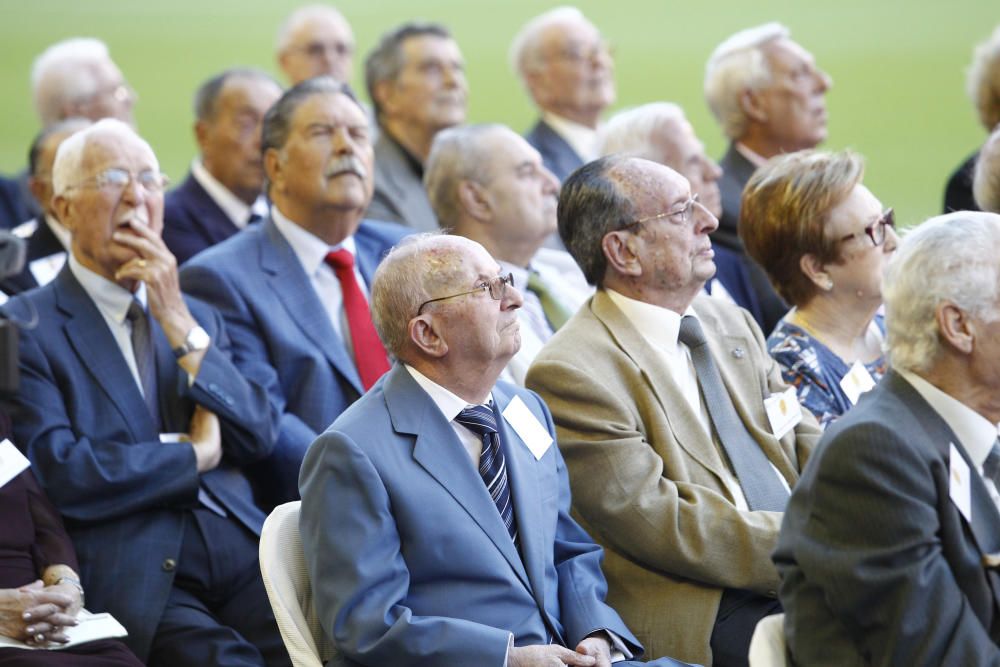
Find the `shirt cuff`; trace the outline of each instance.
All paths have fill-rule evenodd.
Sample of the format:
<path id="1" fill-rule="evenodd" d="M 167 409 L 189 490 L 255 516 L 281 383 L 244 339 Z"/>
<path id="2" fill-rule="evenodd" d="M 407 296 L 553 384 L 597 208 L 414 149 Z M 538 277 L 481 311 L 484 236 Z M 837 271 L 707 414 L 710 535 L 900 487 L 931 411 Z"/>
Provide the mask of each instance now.
<path id="1" fill-rule="evenodd" d="M 620 637 L 615 633 L 606 629 L 602 629 L 592 633 L 587 637 L 602 637 L 608 640 L 611 646 L 611 662 L 613 663 L 632 659 L 634 656 Z"/>
<path id="2" fill-rule="evenodd" d="M 514 646 L 514 637 L 512 633 L 508 633 L 508 643 L 507 650 L 504 661 L 503 667 L 507 667 L 509 663 L 509 659 L 510 653 Z"/>

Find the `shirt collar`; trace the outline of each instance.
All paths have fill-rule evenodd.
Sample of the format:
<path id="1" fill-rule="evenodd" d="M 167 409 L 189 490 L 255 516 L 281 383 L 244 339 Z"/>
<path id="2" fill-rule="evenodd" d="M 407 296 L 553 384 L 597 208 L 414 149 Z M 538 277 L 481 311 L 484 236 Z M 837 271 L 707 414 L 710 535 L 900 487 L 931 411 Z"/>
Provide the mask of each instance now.
<path id="1" fill-rule="evenodd" d="M 71 232 L 54 218 L 46 213 L 44 217 L 45 222 L 58 241 L 65 250 L 69 250 L 70 248 L 72 236 Z"/>
<path id="2" fill-rule="evenodd" d="M 958 438 L 961 444 L 977 467 L 981 467 L 997 439 L 998 435 L 997 426 L 963 403 L 932 384 L 917 374 L 907 371 L 898 371 L 931 406 L 947 424 Z"/>
<path id="3" fill-rule="evenodd" d="M 324 265 L 326 256 L 331 251 L 343 248 L 349 251 L 353 256 L 357 256 L 355 241 L 352 234 L 345 238 L 338 245 L 330 246 L 324 241 L 288 218 L 281 213 L 276 206 L 271 206 L 271 217 L 278 230 L 289 244 L 299 260 L 307 275 L 312 276 Z"/>
<path id="4" fill-rule="evenodd" d="M 633 299 L 610 289 L 605 288 L 606 293 L 612 301 L 623 313 L 649 343 L 670 353 L 675 352 L 677 348 L 681 315 L 669 309 Z M 684 314 L 698 318 L 693 309 L 689 305 Z"/>
<path id="5" fill-rule="evenodd" d="M 252 206 L 248 206 L 213 176 L 204 166 L 200 159 L 195 159 L 191 166 L 191 172 L 193 177 L 233 223 L 241 229 L 245 227 L 252 211 L 262 216 L 266 215 L 267 207 L 266 201 L 261 193 Z"/>
<path id="6" fill-rule="evenodd" d="M 71 252 L 67 258 L 69 267 L 74 276 L 105 317 L 119 323 L 123 323 L 133 299 L 137 299 L 145 310 L 147 303 L 146 286 L 140 281 L 139 287 L 134 294 L 126 289 L 83 266 Z"/>
<path id="7" fill-rule="evenodd" d="M 542 115 L 544 121 L 559 135 L 563 138 L 584 162 L 588 162 L 598 157 L 598 131 L 562 117 L 545 110 Z"/>
<path id="8" fill-rule="evenodd" d="M 754 166 L 759 167 L 763 165 L 768 161 L 767 159 L 740 142 L 735 142 L 734 145 L 736 150 Z"/>
<path id="9" fill-rule="evenodd" d="M 449 390 L 431 380 L 410 365 L 404 363 L 404 367 L 429 396 L 448 422 L 452 422 L 462 410 L 471 405 Z M 492 392 L 489 397 L 488 402 L 493 402 Z"/>

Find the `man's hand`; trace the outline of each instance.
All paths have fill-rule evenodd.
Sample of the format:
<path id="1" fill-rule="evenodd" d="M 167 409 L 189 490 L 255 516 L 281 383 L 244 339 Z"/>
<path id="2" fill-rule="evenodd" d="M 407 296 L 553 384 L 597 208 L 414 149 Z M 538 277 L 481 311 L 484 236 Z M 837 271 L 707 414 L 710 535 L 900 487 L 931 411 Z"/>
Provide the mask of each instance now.
<path id="1" fill-rule="evenodd" d="M 600 636 L 590 636 L 582 640 L 575 649 L 578 653 L 589 656 L 593 656 L 596 660 L 595 667 L 611 667 L 611 647 L 607 638 Z"/>
<path id="2" fill-rule="evenodd" d="M 75 614 L 71 616 L 67 612 L 73 605 L 74 597 L 57 591 L 52 587 L 46 588 L 41 580 L 39 580 L 18 589 L 0 589 L 0 634 L 32 644 L 43 644 L 53 641 L 63 643 L 68 640 L 62 632 L 63 627 L 76 625 Z"/>
<path id="3" fill-rule="evenodd" d="M 221 460 L 222 454 L 220 425 L 216 415 L 200 405 L 196 405 L 189 427 L 190 443 L 194 450 L 196 456 L 198 473 L 203 473 L 216 468 Z"/>
<path id="4" fill-rule="evenodd" d="M 534 645 L 522 647 L 515 647 L 509 652 L 508 667 L 560 667 L 567 665 L 589 667 L 599 664 L 593 656 L 584 654 L 556 645 Z"/>

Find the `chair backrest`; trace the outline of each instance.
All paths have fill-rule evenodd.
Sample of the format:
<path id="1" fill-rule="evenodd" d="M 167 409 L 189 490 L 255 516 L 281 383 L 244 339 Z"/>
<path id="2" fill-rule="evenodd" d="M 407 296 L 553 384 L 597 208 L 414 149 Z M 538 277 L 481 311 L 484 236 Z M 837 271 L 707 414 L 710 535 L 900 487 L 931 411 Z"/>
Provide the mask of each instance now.
<path id="1" fill-rule="evenodd" d="M 259 557 L 263 580 L 283 641 L 295 667 L 321 667 L 336 654 L 333 644 L 325 635 L 315 611 L 310 580 L 303 555 L 298 523 L 301 501 L 296 501 L 277 506 L 265 521 L 260 538 Z"/>
<path id="2" fill-rule="evenodd" d="M 788 659 L 783 627 L 784 623 L 784 614 L 774 614 L 763 618 L 757 624 L 752 637 L 749 649 L 749 667 L 784 667 L 791 664 Z"/>

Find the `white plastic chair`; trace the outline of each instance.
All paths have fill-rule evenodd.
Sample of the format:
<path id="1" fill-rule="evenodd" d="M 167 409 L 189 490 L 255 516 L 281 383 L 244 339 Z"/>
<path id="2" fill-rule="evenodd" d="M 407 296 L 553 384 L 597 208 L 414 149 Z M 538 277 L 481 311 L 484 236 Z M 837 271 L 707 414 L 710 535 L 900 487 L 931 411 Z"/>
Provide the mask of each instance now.
<path id="1" fill-rule="evenodd" d="M 264 584 L 283 641 L 295 667 L 320 667 L 336 655 L 335 648 L 322 629 L 314 607 L 310 580 L 304 559 L 298 525 L 301 501 L 296 501 L 277 506 L 264 522 L 259 545 L 259 559 Z"/>
<path id="2" fill-rule="evenodd" d="M 783 628 L 784 614 L 776 614 L 765 617 L 757 624 L 750 643 L 749 652 L 749 667 L 785 667 L 790 664 L 787 658 L 786 645 Z"/>

